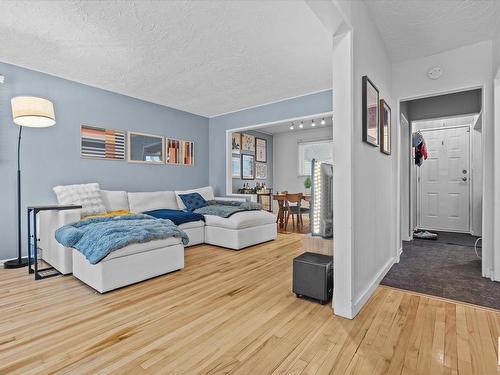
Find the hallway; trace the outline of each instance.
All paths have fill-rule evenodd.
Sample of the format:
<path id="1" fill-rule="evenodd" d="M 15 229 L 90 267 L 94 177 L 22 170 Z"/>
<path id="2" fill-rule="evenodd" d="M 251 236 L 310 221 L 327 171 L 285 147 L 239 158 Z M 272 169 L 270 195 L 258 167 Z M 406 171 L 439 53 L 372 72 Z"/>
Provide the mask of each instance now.
<path id="1" fill-rule="evenodd" d="M 437 241 L 415 239 L 410 242 L 403 242 L 403 251 L 400 262 L 392 267 L 383 280 L 382 284 L 393 287 L 479 305 L 496 309 L 500 309 L 500 284 L 481 276 L 481 259 L 476 256 L 474 249 L 474 243 L 477 237 L 466 234 L 442 232 L 438 232 L 439 236 Z M 481 254 L 481 248 L 478 246 L 478 253 Z"/>

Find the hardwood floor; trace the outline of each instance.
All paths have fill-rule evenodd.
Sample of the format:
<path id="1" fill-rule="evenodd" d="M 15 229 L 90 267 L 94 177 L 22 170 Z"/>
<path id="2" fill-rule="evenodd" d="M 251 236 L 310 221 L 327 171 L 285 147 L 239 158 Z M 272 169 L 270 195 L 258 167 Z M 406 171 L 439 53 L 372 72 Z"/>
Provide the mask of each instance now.
<path id="1" fill-rule="evenodd" d="M 298 234 L 279 234 L 279 240 L 237 252 L 204 245 L 186 249 L 186 269 L 103 295 L 98 294 L 71 276 L 60 277 L 35 282 L 26 275 L 26 270 L 0 270 L 0 373 L 38 374 L 53 373 L 95 374 L 102 373 L 130 374 L 145 373 L 178 374 L 211 374 L 220 373 L 243 374 L 412 374 L 498 374 L 497 348 L 500 331 L 500 312 L 384 287 L 378 289 L 356 319 L 351 321 L 334 316 L 330 306 L 296 298 L 290 291 L 292 258 L 301 252 L 300 245 L 302 236 Z"/>

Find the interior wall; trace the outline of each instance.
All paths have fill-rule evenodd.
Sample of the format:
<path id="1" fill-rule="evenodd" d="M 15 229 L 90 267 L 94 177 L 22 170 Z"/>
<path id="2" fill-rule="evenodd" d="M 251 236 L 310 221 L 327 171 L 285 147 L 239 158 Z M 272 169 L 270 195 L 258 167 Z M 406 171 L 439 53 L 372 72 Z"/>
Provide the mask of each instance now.
<path id="1" fill-rule="evenodd" d="M 273 135 L 257 131 L 251 130 L 246 131 L 238 131 L 242 134 L 244 133 L 252 135 L 258 138 L 266 139 L 267 143 L 266 147 L 267 157 L 267 179 L 242 180 L 241 178 L 232 178 L 232 193 L 237 193 L 238 189 L 242 187 L 244 183 L 248 183 L 251 187 L 254 187 L 256 183 L 265 183 L 267 187 L 273 187 L 273 172 L 274 168 L 273 157 Z M 255 152 L 241 151 L 241 154 L 255 155 Z"/>
<path id="2" fill-rule="evenodd" d="M 298 143 L 302 142 L 332 139 L 332 135 L 333 131 L 331 126 L 319 127 L 315 129 L 287 132 L 275 134 L 273 138 L 274 142 L 274 174 L 273 191 L 282 191 L 286 190 L 290 192 L 304 192 L 305 188 L 304 186 L 305 176 L 298 176 Z"/>
<path id="3" fill-rule="evenodd" d="M 401 236 L 402 240 L 407 241 L 411 240 L 412 235 L 410 229 L 411 225 L 409 211 L 410 213 L 410 194 L 408 193 L 410 190 L 410 176 L 409 172 L 411 168 L 409 156 L 411 152 L 410 142 L 411 136 L 411 121 L 408 102 L 400 102 L 400 115 L 405 118 L 400 118 L 400 122 L 395 126 L 399 128 L 400 134 L 400 150 L 401 154 L 400 171 L 401 169 L 400 180 L 401 192 L 400 199 L 401 203 L 400 207 L 401 223 Z"/>
<path id="4" fill-rule="evenodd" d="M 209 156 L 210 174 L 210 185 L 214 187 L 216 195 L 226 195 L 226 175 L 227 171 L 226 154 L 226 149 L 223 145 L 230 146 L 227 142 L 226 135 L 227 130 L 240 128 L 242 127 L 284 120 L 291 118 L 303 117 L 332 111 L 332 89 L 302 96 L 235 112 L 215 117 L 209 119 L 209 143 L 212 145 L 221 145 L 220 147 L 211 147 Z"/>
<path id="5" fill-rule="evenodd" d="M 55 203 L 55 196 L 52 190 L 55 185 L 97 182 L 105 189 L 114 189 L 136 191 L 184 189 L 208 185 L 209 178 L 208 145 L 209 128 L 207 118 L 88 86 L 60 78 L 7 64 L 0 63 L 0 73 L 5 76 L 5 84 L 0 85 L 0 208 L 0 259 L 14 258 L 17 252 L 16 221 L 17 204 L 16 191 L 16 150 L 18 126 L 13 124 L 10 103 L 11 97 L 19 95 L 31 95 L 44 97 L 52 101 L 55 107 L 56 125 L 45 129 L 24 128 L 22 143 L 22 223 L 25 224 L 26 206 Z M 80 155 L 80 124 L 124 130 L 131 130 L 195 141 L 195 166 L 188 166 L 133 164 L 126 161 L 113 161 L 82 159 Z"/>
<path id="6" fill-rule="evenodd" d="M 393 64 L 393 88 L 394 96 L 399 100 L 410 99 L 479 87 L 483 87 L 483 122 L 482 126 L 483 160 L 483 227 L 483 276 L 491 276 L 493 257 L 493 213 L 494 209 L 493 192 L 494 185 L 493 152 L 494 148 L 493 137 L 493 124 L 492 51 L 492 41 L 486 41 L 426 57 Z M 440 79 L 436 80 L 429 79 L 426 74 L 429 68 L 436 66 L 442 67 L 444 73 Z"/>
<path id="7" fill-rule="evenodd" d="M 351 2 L 337 2 L 353 30 L 353 116 L 352 129 L 340 129 L 344 131 L 351 131 L 352 157 L 352 250 L 352 293 L 351 297 L 352 309 L 352 316 L 356 315 L 372 294 L 384 276 L 397 258 L 400 245 L 399 236 L 399 205 L 396 188 L 399 182 L 397 172 L 399 145 L 395 140 L 399 137 L 395 118 L 397 110 L 393 100 L 392 89 L 391 62 L 377 27 L 373 24 L 365 4 L 359 0 Z M 392 154 L 388 156 L 380 152 L 379 148 L 362 142 L 362 78 L 364 74 L 368 76 L 378 88 L 380 95 L 392 108 Z M 336 127 L 334 107 L 334 129 Z M 348 126 L 348 123 L 337 126 Z"/>

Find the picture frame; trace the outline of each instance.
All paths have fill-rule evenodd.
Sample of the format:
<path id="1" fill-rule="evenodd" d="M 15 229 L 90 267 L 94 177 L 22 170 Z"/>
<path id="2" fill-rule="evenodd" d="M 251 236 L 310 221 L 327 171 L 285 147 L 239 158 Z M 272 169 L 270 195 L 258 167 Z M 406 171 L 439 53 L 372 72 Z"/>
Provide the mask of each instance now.
<path id="1" fill-rule="evenodd" d="M 165 137 L 151 134 L 128 131 L 127 135 L 128 145 L 128 162 L 133 163 L 158 164 L 165 164 Z"/>
<path id="2" fill-rule="evenodd" d="M 242 135 L 241 142 L 241 151 L 255 152 L 255 136 L 248 134 L 243 133 Z"/>
<path id="3" fill-rule="evenodd" d="M 240 154 L 241 150 L 241 133 L 233 133 L 231 134 L 232 142 L 232 147 L 231 145 L 232 154 Z"/>
<path id="4" fill-rule="evenodd" d="M 181 140 L 165 137 L 165 154 L 166 158 L 165 163 L 171 165 L 175 165 L 194 166 L 194 142 L 187 140 Z"/>
<path id="5" fill-rule="evenodd" d="M 267 165 L 266 163 L 256 162 L 255 165 L 255 179 L 259 179 L 266 180 L 267 178 Z"/>
<path id="6" fill-rule="evenodd" d="M 125 131 L 106 128 L 101 128 L 82 124 L 80 128 L 80 156 L 84 159 L 107 160 L 125 160 L 125 143 L 126 133 Z"/>
<path id="7" fill-rule="evenodd" d="M 256 136 L 255 141 L 255 161 L 257 162 L 261 162 L 266 163 L 267 161 L 267 140 L 262 138 L 257 138 Z"/>
<path id="8" fill-rule="evenodd" d="M 380 101 L 380 151 L 387 155 L 391 155 L 391 132 L 392 128 L 391 119 L 391 108 L 383 98 Z"/>
<path id="9" fill-rule="evenodd" d="M 254 180 L 255 178 L 255 169 L 254 156 L 252 155 L 241 155 L 241 179 L 244 180 Z"/>
<path id="10" fill-rule="evenodd" d="M 232 178 L 236 178 L 241 179 L 241 157 L 239 156 L 233 156 L 232 159 Z"/>
<path id="11" fill-rule="evenodd" d="M 380 127 L 379 102 L 379 92 L 377 88 L 367 76 L 362 76 L 362 120 L 363 132 L 362 130 L 363 141 L 375 147 L 379 147 Z"/>

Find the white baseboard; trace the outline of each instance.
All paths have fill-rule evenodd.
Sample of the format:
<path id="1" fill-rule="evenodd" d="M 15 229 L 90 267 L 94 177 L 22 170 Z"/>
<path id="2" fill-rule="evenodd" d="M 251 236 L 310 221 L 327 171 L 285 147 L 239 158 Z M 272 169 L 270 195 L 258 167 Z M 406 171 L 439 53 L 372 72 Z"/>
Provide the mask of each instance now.
<path id="1" fill-rule="evenodd" d="M 395 262 L 396 258 L 394 257 L 389 260 L 379 272 L 369 285 L 356 301 L 353 306 L 353 317 L 357 315 L 361 309 L 372 295 L 382 280 Z"/>
<path id="2" fill-rule="evenodd" d="M 394 263 L 398 263 L 400 262 L 400 258 L 403 251 L 403 249 L 404 248 L 400 247 L 397 253 Z"/>

